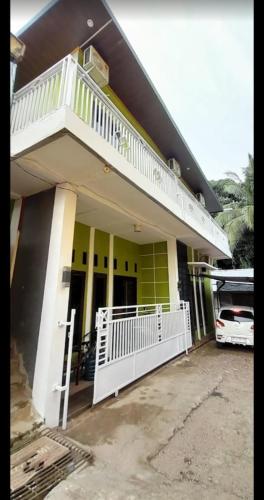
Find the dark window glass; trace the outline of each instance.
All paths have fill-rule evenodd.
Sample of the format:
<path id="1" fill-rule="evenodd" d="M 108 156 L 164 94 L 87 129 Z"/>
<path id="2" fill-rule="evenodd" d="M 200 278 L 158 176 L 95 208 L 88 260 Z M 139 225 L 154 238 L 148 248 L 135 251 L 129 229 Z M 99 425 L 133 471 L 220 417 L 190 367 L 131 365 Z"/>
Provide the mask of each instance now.
<path id="1" fill-rule="evenodd" d="M 98 255 L 96 254 L 94 254 L 94 265 L 95 267 L 98 266 Z"/>
<path id="2" fill-rule="evenodd" d="M 128 261 L 125 261 L 125 271 L 128 271 Z"/>
<path id="3" fill-rule="evenodd" d="M 87 263 L 87 252 L 83 252 L 82 262 L 85 266 Z"/>
<path id="4" fill-rule="evenodd" d="M 117 267 L 117 260 L 118 259 L 114 258 L 114 268 L 116 271 Z"/>
<path id="5" fill-rule="evenodd" d="M 228 321 L 247 322 L 253 321 L 254 319 L 253 313 L 250 311 L 242 310 L 234 308 L 235 309 L 227 309 L 222 311 L 220 315 L 220 318 Z"/>
<path id="6" fill-rule="evenodd" d="M 75 249 L 73 249 L 72 254 L 72 263 L 74 263 L 75 259 Z"/>
<path id="7" fill-rule="evenodd" d="M 104 268 L 107 268 L 108 264 L 108 259 L 105 255 L 104 260 Z"/>
<path id="8" fill-rule="evenodd" d="M 135 263 L 134 268 L 134 272 L 137 273 L 137 263 Z"/>

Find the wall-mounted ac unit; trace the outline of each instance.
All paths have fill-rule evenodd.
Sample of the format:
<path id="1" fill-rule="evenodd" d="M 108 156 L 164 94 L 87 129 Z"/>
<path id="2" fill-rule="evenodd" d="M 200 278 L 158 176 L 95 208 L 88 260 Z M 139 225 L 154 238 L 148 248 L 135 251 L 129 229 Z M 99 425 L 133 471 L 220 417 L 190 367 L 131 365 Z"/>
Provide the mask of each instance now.
<path id="1" fill-rule="evenodd" d="M 202 193 L 198 193 L 197 192 L 196 197 L 201 204 L 205 207 L 206 206 L 205 199 Z"/>
<path id="2" fill-rule="evenodd" d="M 167 161 L 168 166 L 173 172 L 177 177 L 181 177 L 181 169 L 179 164 L 176 160 L 175 158 L 172 158 Z"/>
<path id="3" fill-rule="evenodd" d="M 87 49 L 84 50 L 83 59 L 83 66 L 84 70 L 88 72 L 89 76 L 95 81 L 100 88 L 103 87 L 109 83 L 109 66 L 105 62 L 100 55 L 91 44 Z"/>

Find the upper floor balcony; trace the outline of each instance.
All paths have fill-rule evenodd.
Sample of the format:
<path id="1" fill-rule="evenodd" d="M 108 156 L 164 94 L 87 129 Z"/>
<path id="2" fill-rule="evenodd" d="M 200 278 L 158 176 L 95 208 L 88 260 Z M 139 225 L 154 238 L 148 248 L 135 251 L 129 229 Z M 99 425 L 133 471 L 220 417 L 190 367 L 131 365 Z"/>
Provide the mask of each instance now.
<path id="1" fill-rule="evenodd" d="M 36 144 L 45 142 L 48 138 L 60 131 L 67 130 L 91 151 L 130 183 L 177 218 L 180 223 L 200 236 L 216 249 L 215 256 L 230 257 L 230 251 L 226 234 L 197 199 L 173 173 L 166 164 L 76 61 L 70 54 L 13 95 L 11 117 L 11 156 L 15 158 L 19 156 L 25 151 L 30 151 Z"/>

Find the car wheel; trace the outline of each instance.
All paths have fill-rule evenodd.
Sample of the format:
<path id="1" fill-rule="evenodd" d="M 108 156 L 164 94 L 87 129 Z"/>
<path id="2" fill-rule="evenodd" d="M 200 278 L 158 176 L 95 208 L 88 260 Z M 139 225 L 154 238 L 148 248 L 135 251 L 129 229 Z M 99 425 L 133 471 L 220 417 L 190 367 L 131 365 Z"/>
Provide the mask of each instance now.
<path id="1" fill-rule="evenodd" d="M 224 343 L 220 342 L 216 342 L 217 347 L 219 348 L 223 348 L 224 347 Z"/>

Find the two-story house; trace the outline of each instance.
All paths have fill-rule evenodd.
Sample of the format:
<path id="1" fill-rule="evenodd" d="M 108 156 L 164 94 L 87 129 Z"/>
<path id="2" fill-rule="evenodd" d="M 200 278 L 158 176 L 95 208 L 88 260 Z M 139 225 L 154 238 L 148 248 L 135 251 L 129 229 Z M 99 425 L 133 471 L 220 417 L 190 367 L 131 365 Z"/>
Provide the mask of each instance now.
<path id="1" fill-rule="evenodd" d="M 100 0 L 61 0 L 51 2 L 34 21 L 19 33 L 19 37 L 26 46 L 25 56 L 17 69 L 11 113 L 11 192 L 12 204 L 11 237 L 11 285 L 12 335 L 22 356 L 32 391 L 33 406 L 49 426 L 58 425 L 62 390 L 62 376 L 65 357 L 66 327 L 60 323 L 69 320 L 71 308 L 76 308 L 73 344 L 80 343 L 83 335 L 97 326 L 97 351 L 95 371 L 94 398 L 95 403 L 118 390 L 150 370 L 188 349 L 196 340 L 200 340 L 214 329 L 211 285 L 209 280 L 196 277 L 197 262 L 210 269 L 213 259 L 231 258 L 227 237 L 209 213 L 221 211 L 221 206 L 202 171 L 106 3 Z"/>

